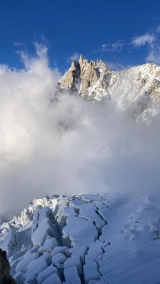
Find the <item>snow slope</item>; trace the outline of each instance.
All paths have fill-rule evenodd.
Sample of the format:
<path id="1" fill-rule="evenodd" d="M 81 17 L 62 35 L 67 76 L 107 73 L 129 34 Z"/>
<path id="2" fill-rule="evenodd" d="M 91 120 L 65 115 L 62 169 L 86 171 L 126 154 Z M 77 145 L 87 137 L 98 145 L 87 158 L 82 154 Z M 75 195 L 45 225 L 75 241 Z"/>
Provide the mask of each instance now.
<path id="1" fill-rule="evenodd" d="M 32 283 L 56 284 L 60 283 L 71 284 L 87 283 L 132 284 L 156 284 L 160 283 L 160 205 L 160 194 L 155 194 L 151 196 L 145 196 L 133 198 L 120 195 L 94 194 L 86 194 L 68 197 L 62 196 L 53 196 L 40 199 L 36 199 L 23 211 L 19 217 L 15 217 L 9 222 L 4 223 L 0 225 L 0 247 L 7 250 L 9 259 L 11 266 L 11 273 L 18 284 L 23 283 L 27 284 Z"/>

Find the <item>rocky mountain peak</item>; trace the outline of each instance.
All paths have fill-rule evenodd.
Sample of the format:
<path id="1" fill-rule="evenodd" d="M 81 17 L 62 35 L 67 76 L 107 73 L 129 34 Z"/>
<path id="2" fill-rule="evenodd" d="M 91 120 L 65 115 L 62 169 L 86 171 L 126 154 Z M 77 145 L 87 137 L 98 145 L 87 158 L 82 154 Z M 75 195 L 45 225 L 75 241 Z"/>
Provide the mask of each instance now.
<path id="1" fill-rule="evenodd" d="M 72 60 L 71 66 L 67 72 L 63 76 L 59 83 L 61 89 L 74 92 L 88 100 L 95 100 L 100 101 L 104 98 L 111 98 L 114 94 L 121 93 L 125 98 L 132 97 L 137 98 L 141 95 L 143 96 L 150 95 L 155 101 L 160 101 L 160 67 L 156 65 L 151 63 L 147 63 L 142 65 L 136 66 L 120 71 L 111 71 L 107 66 L 101 59 L 96 61 L 84 59 L 81 54 L 78 62 Z"/>
<path id="2" fill-rule="evenodd" d="M 89 60 L 83 58 L 81 54 L 78 62 L 74 61 L 72 61 L 71 66 L 67 72 L 64 75 L 60 81 L 60 85 L 62 89 L 75 91 L 80 95 L 88 95 L 89 91 L 96 83 L 99 79 L 99 83 L 97 86 L 96 90 L 94 91 L 93 91 L 92 95 L 95 95 L 95 91 L 97 90 L 101 88 L 104 89 L 108 84 L 106 80 L 106 74 L 110 73 L 112 71 L 110 71 L 102 60 L 98 61 L 92 61 L 94 60 L 88 61 Z"/>

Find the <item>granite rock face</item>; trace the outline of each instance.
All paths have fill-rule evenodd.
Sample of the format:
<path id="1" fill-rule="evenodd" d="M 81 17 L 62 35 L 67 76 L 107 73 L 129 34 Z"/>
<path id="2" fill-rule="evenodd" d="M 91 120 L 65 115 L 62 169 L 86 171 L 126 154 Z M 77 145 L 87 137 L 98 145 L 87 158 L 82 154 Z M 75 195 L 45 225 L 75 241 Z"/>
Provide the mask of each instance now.
<path id="1" fill-rule="evenodd" d="M 74 61 L 72 61 L 71 67 L 69 69 L 65 74 L 63 77 L 60 82 L 61 88 L 66 89 L 68 89 L 74 92 L 77 90 L 76 86 L 78 83 L 79 78 L 80 74 L 80 67 L 78 62 Z"/>
<path id="2" fill-rule="evenodd" d="M 6 256 L 6 252 L 1 249 L 0 250 L 0 284 L 14 284 L 15 282 L 13 278 L 9 275 L 10 269 L 10 265 L 8 261 Z"/>
<path id="3" fill-rule="evenodd" d="M 116 80 L 116 76 L 113 76 L 112 72 L 105 64 L 102 60 L 98 61 L 89 61 L 81 56 L 78 62 L 72 61 L 71 67 L 69 69 L 64 75 L 60 81 L 59 83 L 61 88 L 67 90 L 71 90 L 82 96 L 85 96 L 86 99 L 95 99 L 100 100 L 100 97 L 102 97 L 106 91 L 108 86 L 112 85 L 114 81 Z M 111 76 L 112 76 L 112 80 L 113 82 L 110 81 Z"/>

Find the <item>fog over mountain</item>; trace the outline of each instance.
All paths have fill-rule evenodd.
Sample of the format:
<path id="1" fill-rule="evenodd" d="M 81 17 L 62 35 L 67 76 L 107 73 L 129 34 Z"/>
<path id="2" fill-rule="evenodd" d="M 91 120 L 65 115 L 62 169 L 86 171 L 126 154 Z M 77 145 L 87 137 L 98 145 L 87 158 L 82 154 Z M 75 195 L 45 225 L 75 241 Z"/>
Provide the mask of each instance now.
<path id="1" fill-rule="evenodd" d="M 74 194 L 92 192 L 101 192 L 110 193 L 119 192 L 134 195 L 159 191 L 159 185 L 160 179 L 159 175 L 160 157 L 159 145 L 160 137 L 160 129 L 159 125 L 160 113 L 159 95 L 160 67 L 152 64 L 139 66 L 120 72 L 113 72 L 107 68 L 103 62 L 89 64 L 81 57 L 83 68 L 79 71 L 74 67 L 76 63 L 72 63 L 71 86 L 65 86 L 62 76 L 59 71 L 50 68 L 46 46 L 36 45 L 37 57 L 34 58 L 24 53 L 20 54 L 24 64 L 24 68 L 20 70 L 12 69 L 5 65 L 0 65 L 0 195 L 0 214 L 6 216 L 15 214 L 27 206 L 32 199 L 52 194 Z M 89 65 L 92 70 L 86 71 Z M 57 87 L 57 81 L 61 82 Z M 105 78 L 105 83 L 101 81 Z"/>

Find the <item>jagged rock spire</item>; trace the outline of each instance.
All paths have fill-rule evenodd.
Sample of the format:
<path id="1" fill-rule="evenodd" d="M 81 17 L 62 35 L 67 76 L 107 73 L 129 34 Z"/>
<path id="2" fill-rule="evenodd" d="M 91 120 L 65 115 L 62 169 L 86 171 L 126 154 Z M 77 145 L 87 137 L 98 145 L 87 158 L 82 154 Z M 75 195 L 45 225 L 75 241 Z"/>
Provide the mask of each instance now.
<path id="1" fill-rule="evenodd" d="M 84 59 L 83 59 L 82 55 L 80 55 L 79 62 L 80 66 L 82 66 L 83 62 Z"/>
<path id="2" fill-rule="evenodd" d="M 60 82 L 60 84 L 61 88 L 66 89 L 73 90 L 71 91 L 76 91 L 76 85 L 78 81 L 80 74 L 80 70 L 79 63 L 74 60 L 73 60 L 71 64 L 71 67 L 69 69 L 62 78 Z"/>
<path id="3" fill-rule="evenodd" d="M 68 90 L 68 89 L 74 91 L 76 90 L 79 94 L 87 94 L 89 88 L 93 86 L 99 79 L 101 76 L 99 68 L 103 69 L 107 70 L 107 68 L 104 62 L 102 61 L 95 62 L 94 60 L 88 61 L 89 60 L 83 58 L 81 54 L 78 62 L 74 61 L 72 61 L 71 66 L 67 72 L 65 73 L 60 82 L 61 89 L 62 88 Z M 103 68 L 101 68 L 102 66 L 104 64 Z"/>

